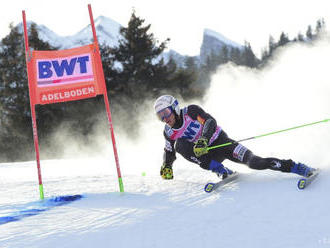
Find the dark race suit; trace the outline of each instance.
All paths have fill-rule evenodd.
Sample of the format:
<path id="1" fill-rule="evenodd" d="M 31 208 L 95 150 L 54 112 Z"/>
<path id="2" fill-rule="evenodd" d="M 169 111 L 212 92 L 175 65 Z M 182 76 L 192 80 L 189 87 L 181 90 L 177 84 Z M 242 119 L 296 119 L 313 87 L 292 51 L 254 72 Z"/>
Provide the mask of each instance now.
<path id="1" fill-rule="evenodd" d="M 180 118 L 176 117 L 176 122 L 173 128 L 165 124 L 164 136 L 166 140 L 164 151 L 164 163 L 171 166 L 176 158 L 176 151 L 186 159 L 194 163 L 198 164 L 204 169 L 210 170 L 210 164 L 212 160 L 221 163 L 226 159 L 239 163 L 248 165 L 251 169 L 255 169 L 259 170 L 266 169 L 278 170 L 284 172 L 290 172 L 291 168 L 294 164 L 292 160 L 282 160 L 275 158 L 262 158 L 253 154 L 250 150 L 228 137 L 226 133 L 222 130 L 220 126 L 217 126 L 216 121 L 210 114 L 206 113 L 203 109 L 196 105 L 190 105 L 180 110 Z M 193 151 L 194 142 L 195 142 L 202 136 L 206 137 L 209 141 L 208 145 L 213 146 L 231 142 L 234 144 L 223 147 L 209 150 L 208 153 L 197 158 Z"/>

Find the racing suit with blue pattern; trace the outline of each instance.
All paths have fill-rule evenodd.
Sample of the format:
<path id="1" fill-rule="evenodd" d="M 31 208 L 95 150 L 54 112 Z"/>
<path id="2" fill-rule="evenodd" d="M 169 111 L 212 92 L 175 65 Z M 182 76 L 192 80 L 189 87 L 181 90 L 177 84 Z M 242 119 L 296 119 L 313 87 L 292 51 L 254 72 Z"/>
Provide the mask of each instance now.
<path id="1" fill-rule="evenodd" d="M 282 160 L 275 158 L 264 158 L 254 155 L 249 149 L 232 139 L 228 137 L 222 128 L 218 126 L 216 121 L 211 115 L 207 113 L 200 107 L 196 105 L 190 105 L 180 110 L 180 116 L 176 115 L 176 124 L 172 127 L 165 125 L 164 135 L 166 142 L 164 150 L 164 164 L 171 166 L 176 158 L 176 151 L 186 159 L 197 164 L 203 169 L 210 170 L 210 166 L 214 161 L 221 163 L 226 159 L 239 163 L 248 165 L 251 169 L 255 169 L 259 170 L 268 169 L 276 170 L 284 172 L 290 172 L 291 168 L 295 163 L 291 160 Z M 233 144 L 223 147 L 209 150 L 207 154 L 197 157 L 196 156 L 193 151 L 194 143 L 201 137 L 207 138 L 209 146 L 213 146 L 231 142 Z"/>

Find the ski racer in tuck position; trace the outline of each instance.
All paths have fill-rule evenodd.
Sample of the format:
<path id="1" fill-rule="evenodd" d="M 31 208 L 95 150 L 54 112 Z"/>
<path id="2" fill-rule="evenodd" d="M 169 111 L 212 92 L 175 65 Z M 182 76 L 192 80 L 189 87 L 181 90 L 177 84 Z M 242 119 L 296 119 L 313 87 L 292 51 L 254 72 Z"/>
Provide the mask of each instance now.
<path id="1" fill-rule="evenodd" d="M 269 169 L 277 171 L 295 173 L 304 177 L 310 176 L 315 169 L 307 166 L 301 163 L 297 163 L 291 160 L 284 160 L 272 157 L 264 158 L 257 156 L 244 146 L 230 138 L 220 126 L 218 126 L 216 121 L 211 115 L 207 113 L 200 107 L 196 105 L 189 105 L 180 110 L 178 102 L 173 96 L 167 95 L 163 95 L 156 100 L 154 106 L 155 111 L 160 121 L 165 122 L 164 136 L 166 141 L 164 152 L 163 161 L 160 172 L 163 179 L 173 179 L 173 172 L 172 165 L 176 158 L 176 151 L 180 154 L 187 160 L 197 164 L 202 168 L 213 172 L 224 179 L 229 175 L 233 173 L 233 171 L 223 166 L 222 162 L 226 159 L 242 164 L 246 164 L 249 168 L 259 170 Z M 213 146 L 232 142 L 230 145 L 216 149 L 207 150 L 208 146 Z"/>

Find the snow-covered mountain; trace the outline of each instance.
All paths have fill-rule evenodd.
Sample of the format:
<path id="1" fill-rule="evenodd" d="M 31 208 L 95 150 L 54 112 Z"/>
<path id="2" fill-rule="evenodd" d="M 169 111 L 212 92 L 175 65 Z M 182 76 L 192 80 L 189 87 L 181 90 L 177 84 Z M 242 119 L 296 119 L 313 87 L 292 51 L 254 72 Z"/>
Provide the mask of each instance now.
<path id="1" fill-rule="evenodd" d="M 168 63 L 171 58 L 174 60 L 179 67 L 184 67 L 187 56 L 184 56 L 174 50 L 170 50 L 165 52 L 164 52 L 161 57 L 163 58 L 165 63 Z M 196 59 L 199 60 L 199 56 L 197 56 Z"/>
<path id="2" fill-rule="evenodd" d="M 92 41 L 92 34 L 90 24 L 75 34 L 70 36 L 60 36 L 45 26 L 43 25 L 37 25 L 37 29 L 39 33 L 39 37 L 43 40 L 60 49 L 67 49 L 88 44 Z M 208 55 L 213 51 L 220 51 L 223 46 L 242 48 L 242 45 L 236 43 L 217 32 L 206 28 L 203 35 L 203 43 L 202 43 L 199 56 L 196 56 L 197 64 L 205 61 Z M 121 37 L 120 32 L 121 24 L 105 16 L 99 16 L 95 21 L 95 25 L 98 38 L 99 44 L 105 44 L 113 47 L 118 45 L 118 41 Z M 162 57 L 166 63 L 171 56 L 179 66 L 184 66 L 184 63 L 186 56 L 181 55 L 178 51 L 170 50 L 163 53 Z M 33 22 L 28 22 L 29 26 Z M 19 27 L 22 27 L 21 23 Z"/>
<path id="3" fill-rule="evenodd" d="M 221 34 L 212 30 L 208 29 L 204 29 L 203 40 L 202 45 L 200 51 L 200 58 L 203 63 L 206 61 L 207 57 L 213 53 L 216 53 L 220 51 L 224 47 L 222 46 L 227 46 L 229 48 L 234 48 L 243 49 L 243 46 L 227 38 Z"/>
<path id="4" fill-rule="evenodd" d="M 77 33 L 73 35 L 69 36 L 60 36 L 55 33 L 43 25 L 37 25 L 38 33 L 39 31 L 39 36 L 42 40 L 46 41 L 52 45 L 58 47 L 61 49 L 66 49 L 88 44 L 90 44 L 93 38 L 91 29 L 90 24 Z M 121 25 L 115 21 L 109 18 L 103 16 L 99 16 L 95 21 L 95 26 L 98 38 L 99 43 L 102 44 L 104 43 L 110 46 L 114 46 L 118 45 L 118 41 L 120 37 L 120 31 Z M 31 25 L 31 21 L 30 23 L 27 25 Z"/>
<path id="5" fill-rule="evenodd" d="M 196 59 L 196 65 L 205 64 L 207 57 L 211 55 L 213 53 L 217 54 L 218 53 L 222 50 L 223 46 L 228 46 L 226 47 L 230 49 L 233 48 L 237 48 L 241 50 L 245 47 L 244 46 L 233 41 L 227 38 L 221 34 L 217 32 L 210 29 L 204 29 L 203 35 L 203 39 L 199 55 L 194 57 L 195 61 Z M 170 52 L 165 52 L 163 55 L 164 61 L 166 62 L 170 61 L 169 60 L 171 56 L 176 62 L 179 66 L 184 66 L 184 63 L 187 56 L 184 56 L 177 52 L 173 50 L 168 51 Z"/>

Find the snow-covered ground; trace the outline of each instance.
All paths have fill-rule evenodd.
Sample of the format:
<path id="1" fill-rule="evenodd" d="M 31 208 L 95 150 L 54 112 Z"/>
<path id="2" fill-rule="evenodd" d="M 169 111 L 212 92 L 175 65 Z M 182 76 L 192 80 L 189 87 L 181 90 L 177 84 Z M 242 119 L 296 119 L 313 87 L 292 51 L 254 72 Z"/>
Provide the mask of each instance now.
<path id="1" fill-rule="evenodd" d="M 245 247 L 297 247 L 301 248 L 330 247 L 329 211 L 330 167 L 330 122 L 324 123 L 243 143 L 258 155 L 293 159 L 323 170 L 314 184 L 300 192 L 296 185 L 298 176 L 271 171 L 252 171 L 244 166 L 225 161 L 225 165 L 240 172 L 240 180 L 227 185 L 219 192 L 208 194 L 203 191 L 205 183 L 216 179 L 215 175 L 185 161 L 179 155 L 174 167 L 174 181 L 163 181 L 158 174 L 162 161 L 162 149 L 164 142 L 162 135 L 163 126 L 152 113 L 152 102 L 150 108 L 139 114 L 143 123 L 140 140 L 126 141 L 121 134 L 117 133 L 118 148 L 125 189 L 125 193 L 119 193 L 114 160 L 112 156 L 108 130 L 98 130 L 94 137 L 105 143 L 105 149 L 98 158 L 83 158 L 68 160 L 41 161 L 41 165 L 46 200 L 39 201 L 36 162 L 0 164 L 0 248 L 77 247 L 81 248 L 98 247 L 151 247 Z M 233 139 L 239 139 L 330 118 L 329 39 L 325 39 L 316 46 L 294 46 L 281 51 L 273 65 L 261 72 L 228 65 L 220 68 L 220 73 L 214 76 L 210 90 L 204 100 L 198 103 L 211 114 Z M 79 194 L 84 197 L 71 203 L 58 206 L 53 197 Z M 68 149 L 75 143 L 66 140 Z M 20 219 L 5 223 L 10 217 Z"/>
<path id="2" fill-rule="evenodd" d="M 330 247 L 329 219 L 329 201 L 330 175 L 329 170 L 324 170 L 315 183 L 303 191 L 299 191 L 296 186 L 298 176 L 268 172 L 259 172 L 255 174 L 243 169 L 239 180 L 228 185 L 218 192 L 208 194 L 203 191 L 204 183 L 216 177 L 194 167 L 175 170 L 176 178 L 172 181 L 165 181 L 155 175 L 128 175 L 124 176 L 125 193 L 118 193 L 117 178 L 109 173 L 107 160 L 99 160 L 95 165 L 95 160 L 73 161 L 58 160 L 44 162 L 44 171 L 52 172 L 53 175 L 45 176 L 45 186 L 46 198 L 44 202 L 38 201 L 38 194 L 34 171 L 35 163 L 31 162 L 3 165 L 0 168 L 1 181 L 0 216 L 11 216 L 16 213 L 21 215 L 28 210 L 47 209 L 38 214 L 0 225 L 0 248 L 35 247 L 149 247 L 200 247 L 204 246 L 233 247 Z M 55 196 L 72 195 L 81 194 L 83 198 L 66 205 L 49 208 L 49 199 Z M 71 171 L 70 176 L 65 176 L 67 171 Z M 97 169 L 104 170 L 103 176 Z M 53 168 L 60 164 L 58 171 Z M 78 170 L 83 166 L 83 171 Z"/>

